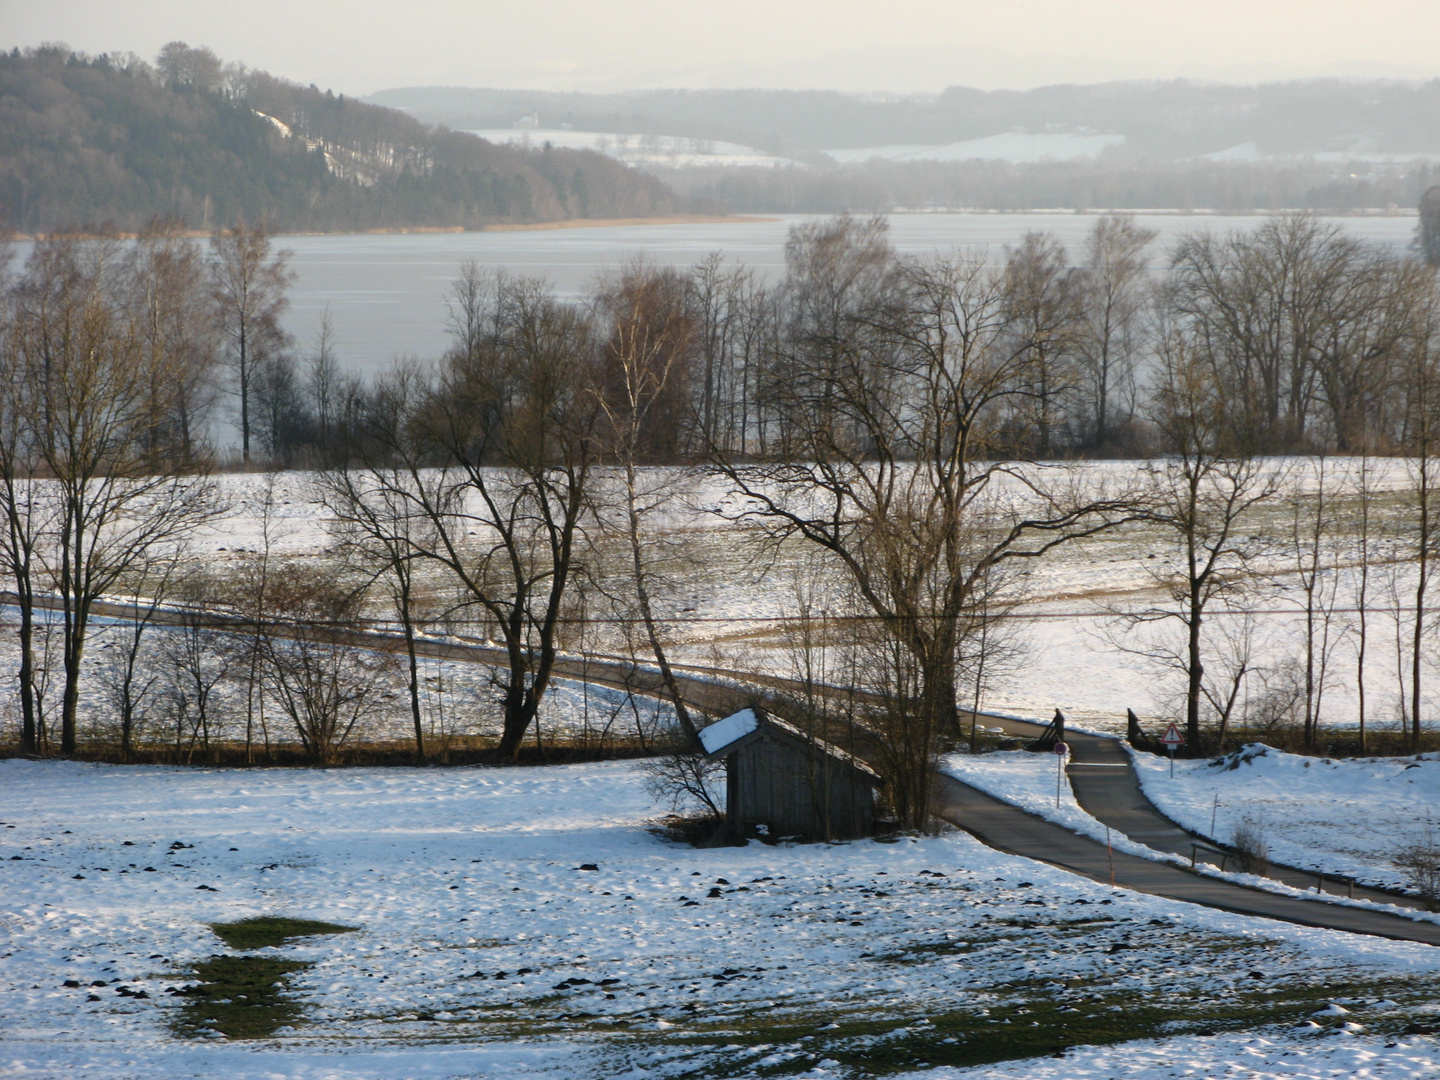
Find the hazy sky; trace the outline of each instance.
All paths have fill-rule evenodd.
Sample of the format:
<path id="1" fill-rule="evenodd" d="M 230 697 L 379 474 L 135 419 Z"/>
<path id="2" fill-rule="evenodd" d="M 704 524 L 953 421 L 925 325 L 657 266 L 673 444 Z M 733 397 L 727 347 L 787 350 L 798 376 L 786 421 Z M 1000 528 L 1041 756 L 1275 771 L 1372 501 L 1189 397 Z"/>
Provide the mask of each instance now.
<path id="1" fill-rule="evenodd" d="M 456 85 L 548 89 L 610 90 L 658 86 L 816 88 L 862 91 L 933 91 L 954 84 L 1003 89 L 1122 78 L 1183 77 L 1252 81 L 1319 75 L 1406 77 L 1440 77 L 1440 0 L 804 0 L 242 0 L 0 0 L 0 40 L 6 48 L 59 40 L 86 52 L 132 51 L 151 58 L 165 42 L 178 39 L 295 80 L 355 95 L 404 85 Z"/>

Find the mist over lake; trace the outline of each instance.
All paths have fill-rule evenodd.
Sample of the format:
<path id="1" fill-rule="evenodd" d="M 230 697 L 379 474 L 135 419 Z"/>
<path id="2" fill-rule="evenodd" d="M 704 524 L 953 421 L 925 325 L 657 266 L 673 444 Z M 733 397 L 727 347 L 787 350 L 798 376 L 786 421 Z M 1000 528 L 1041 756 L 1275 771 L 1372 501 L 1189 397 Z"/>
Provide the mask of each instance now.
<path id="1" fill-rule="evenodd" d="M 783 272 L 784 244 L 789 227 L 807 217 L 781 216 L 758 221 L 427 234 L 299 235 L 278 237 L 275 245 L 293 251 L 290 265 L 297 275 L 285 323 L 303 352 L 311 348 L 327 307 L 332 317 L 336 350 L 345 366 L 369 375 L 399 356 L 435 357 L 446 347 L 446 295 L 461 263 L 471 258 L 487 269 L 546 278 L 561 295 L 578 299 L 598 276 L 639 255 L 658 265 L 688 267 L 716 251 L 773 279 Z M 889 214 L 892 244 L 902 253 L 917 254 L 984 247 L 994 259 L 1029 230 L 1047 230 L 1057 234 L 1077 261 L 1097 215 L 1076 213 L 1028 214 Z M 1203 214 L 1136 214 L 1137 222 L 1160 233 L 1151 255 L 1152 266 L 1163 266 L 1170 244 L 1183 235 L 1203 229 L 1221 233 L 1256 228 L 1264 217 Z M 1327 217 L 1356 236 L 1400 250 L 1410 245 L 1416 225 L 1414 215 Z"/>

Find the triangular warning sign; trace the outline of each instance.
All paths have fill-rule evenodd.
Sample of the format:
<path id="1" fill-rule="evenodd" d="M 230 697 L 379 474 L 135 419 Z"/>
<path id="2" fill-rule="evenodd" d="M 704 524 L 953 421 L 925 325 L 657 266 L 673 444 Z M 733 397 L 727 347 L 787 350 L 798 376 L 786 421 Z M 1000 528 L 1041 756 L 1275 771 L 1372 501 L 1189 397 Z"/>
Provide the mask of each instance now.
<path id="1" fill-rule="evenodd" d="M 1171 722 L 1161 740 L 1162 744 L 1169 746 L 1183 745 L 1186 741 L 1180 732 L 1176 723 Z"/>

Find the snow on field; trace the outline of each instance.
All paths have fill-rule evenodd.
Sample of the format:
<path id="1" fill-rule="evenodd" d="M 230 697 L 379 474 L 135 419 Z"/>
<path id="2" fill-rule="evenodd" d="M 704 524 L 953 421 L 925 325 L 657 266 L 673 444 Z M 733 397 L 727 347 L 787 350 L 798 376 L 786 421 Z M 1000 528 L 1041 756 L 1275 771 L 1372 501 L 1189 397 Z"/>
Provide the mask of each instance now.
<path id="1" fill-rule="evenodd" d="M 928 161 L 951 162 L 981 159 L 1028 163 L 1093 159 L 1106 150 L 1124 144 L 1125 136 L 1116 134 L 1045 133 L 1008 132 L 941 145 L 892 145 L 828 150 L 828 154 L 839 163 L 861 163 L 877 159 L 888 161 Z"/>
<path id="2" fill-rule="evenodd" d="M 853 1077 L 868 1069 L 942 1076 L 1252 1075 L 1299 1077 L 1364 1066 L 1391 1078 L 1435 1075 L 1440 1053 L 1432 1037 L 1403 1034 L 1408 1025 L 1435 1026 L 1440 953 L 1425 947 L 1253 920 L 1108 888 L 983 847 L 965 835 L 828 845 L 686 848 L 652 835 L 646 823 L 656 812 L 632 763 L 521 769 L 188 770 L 9 760 L 1 764 L 0 1074 L 29 1078 L 214 1076 L 268 1078 L 751 1076 Z M 165 990 L 193 984 L 192 965 L 227 951 L 206 924 L 263 915 L 318 919 L 358 928 L 352 933 L 302 939 L 254 954 L 309 963 L 290 988 L 306 1011 L 298 1021 L 254 1042 L 181 1037 L 172 1029 L 190 999 Z M 1025 1063 L 950 1069 L 977 1056 Z"/>
<path id="3" fill-rule="evenodd" d="M 1122 731 L 1127 707 L 1152 724 L 1176 714 L 1179 679 L 1123 646 L 1116 611 L 1145 609 L 1163 601 L 1162 577 L 1174 551 L 1165 535 L 1137 526 L 1066 545 L 1016 571 L 1017 616 L 1003 625 L 1017 652 L 1007 671 L 993 670 L 981 697 L 981 708 L 1023 717 L 1046 718 L 1059 706 L 1071 720 L 1093 730 Z M 793 675 L 801 665 L 784 640 L 783 619 L 796 615 L 803 595 L 819 615 L 846 611 L 842 600 L 818 587 L 813 551 L 797 543 L 765 554 L 746 542 L 745 528 L 709 511 L 737 507 L 714 480 L 694 479 L 657 520 L 683 550 L 683 558 L 665 570 L 671 582 L 660 599 L 676 662 Z M 232 473 L 219 479 L 231 510 L 194 540 L 194 556 L 219 570 L 268 548 L 276 559 L 321 558 L 333 542 L 305 472 L 270 476 Z M 1283 690 L 1302 624 L 1293 569 L 1277 556 L 1268 567 L 1274 578 L 1261 589 L 1253 619 L 1248 701 L 1257 701 L 1272 687 Z M 1394 620 L 1379 612 L 1371 619 L 1366 674 L 1370 724 L 1390 724 L 1398 707 Z M 1354 621 L 1344 614 L 1336 616 L 1322 715 L 1327 725 L 1348 726 L 1356 723 L 1355 638 L 1342 624 Z M 1409 566 L 1385 563 L 1371 576 L 1369 604 L 1384 608 L 1392 586 L 1402 596 L 1410 589 Z M 1083 470 L 1117 487 L 1135 482 L 1145 463 L 1104 462 L 1085 465 Z M 1372 462 L 1382 502 L 1407 481 L 1405 461 Z M 1277 541 L 1294 526 L 1282 500 L 1251 525 Z M 1422 711 L 1427 717 L 1440 711 L 1440 667 L 1427 656 Z M 1343 598 L 1355 582 L 1353 560 L 1343 549 L 1333 556 Z M 1283 463 L 1290 491 L 1311 490 L 1316 478 L 1301 465 Z M 1240 627 L 1245 618 L 1216 609 L 1206 619 L 1213 633 Z M 600 627 L 589 638 L 588 647 L 603 652 L 621 651 Z M 1150 624 L 1150 633 L 1179 634 L 1177 623 Z M 406 720 L 400 708 L 385 728 L 399 732 Z M 557 704 L 557 726 L 574 712 Z M 1332 477 L 1354 463 L 1329 462 Z M 1354 507 L 1335 505 L 1336 516 L 1343 519 Z M 455 673 L 454 685 L 461 686 L 472 673 Z M 828 662 L 843 664 L 837 648 Z"/>
<path id="4" fill-rule="evenodd" d="M 1413 844 L 1440 842 L 1440 761 L 1434 756 L 1350 760 L 1309 758 L 1254 745 L 1220 760 L 1177 760 L 1172 781 L 1166 760 L 1151 755 L 1132 752 L 1145 793 L 1163 813 L 1190 830 L 1229 844 L 1238 825 L 1247 818 L 1259 825 L 1274 861 L 1307 869 L 1353 877 L 1362 882 L 1389 888 L 1404 887 L 1404 876 L 1393 860 L 1398 851 Z"/>
<path id="5" fill-rule="evenodd" d="M 542 740 L 562 736 L 594 743 L 616 738 L 651 737 L 669 725 L 674 710 L 659 701 L 592 684 L 556 678 L 543 701 L 531 736 Z M 484 664 L 419 658 L 420 694 L 425 736 L 433 749 L 456 737 L 498 739 L 502 726 L 502 710 L 492 681 L 496 671 Z M 115 683 L 128 634 L 118 621 L 98 617 L 93 624 L 87 666 L 82 670 L 80 738 L 113 739 L 119 724 L 117 706 L 109 690 Z M 137 718 L 139 738 L 159 743 L 188 744 L 197 737 L 173 711 L 168 694 L 174 666 L 167 658 L 183 631 L 157 624 L 146 631 L 139 667 L 141 685 L 154 676 Z M 395 671 L 375 710 L 358 725 L 352 740 L 403 741 L 413 739 L 413 718 L 403 673 Z M 216 740 L 243 740 L 246 714 L 245 690 L 238 678 L 218 683 L 211 703 L 209 738 Z M 290 744 L 299 742 L 296 730 L 272 696 L 268 698 L 263 721 L 256 724 L 256 742 Z M 17 701 L 0 701 L 0 739 L 10 735 L 19 725 Z M 18 668 L 20 648 L 13 634 L 0 635 L 0 665 Z M 13 609 L 0 607 L 0 627 L 15 626 L 18 617 Z M 213 639 L 237 650 L 242 643 L 222 634 Z M 50 646 L 58 653 L 59 642 L 56 636 Z"/>

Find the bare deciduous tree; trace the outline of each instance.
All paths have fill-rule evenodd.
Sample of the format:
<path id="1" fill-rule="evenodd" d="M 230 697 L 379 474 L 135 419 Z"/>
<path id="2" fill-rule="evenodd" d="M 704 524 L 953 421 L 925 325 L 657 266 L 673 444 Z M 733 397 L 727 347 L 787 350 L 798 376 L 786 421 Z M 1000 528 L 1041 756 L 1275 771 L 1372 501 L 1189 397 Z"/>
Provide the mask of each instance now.
<path id="1" fill-rule="evenodd" d="M 596 455 L 593 345 L 589 320 L 581 310 L 558 301 L 541 281 L 484 278 L 476 272 L 463 274 L 452 296 L 452 330 L 457 342 L 433 376 L 418 376 L 412 399 L 402 415 L 373 414 L 367 428 L 363 486 L 404 518 L 424 521 L 432 542 L 410 533 L 411 555 L 453 579 L 462 603 L 483 616 L 487 633 L 500 638 L 508 660 L 497 680 L 505 714 L 500 754 L 515 756 L 550 684 L 566 596 L 583 550 L 582 528 Z"/>
<path id="2" fill-rule="evenodd" d="M 1079 276 L 1080 320 L 1073 340 L 1083 374 L 1092 424 L 1090 442 L 1102 453 L 1112 444 L 1116 397 L 1130 405 L 1126 412 L 1134 412 L 1136 367 L 1146 347 L 1147 315 L 1152 291 L 1144 255 L 1158 234 L 1153 230 L 1141 228 L 1129 216 L 1107 215 L 1098 220 L 1086 240 L 1084 268 Z"/>
<path id="3" fill-rule="evenodd" d="M 657 577 L 657 564 L 673 554 L 665 540 L 656 536 L 652 521 L 673 494 L 673 473 L 662 468 L 642 474 L 639 465 L 656 451 L 656 432 L 674 431 L 693 329 L 686 307 L 682 280 L 675 274 L 634 264 L 601 293 L 600 307 L 610 330 L 597 373 L 596 395 L 604 420 L 599 429 L 608 455 L 618 465 L 619 514 L 600 508 L 601 523 L 622 534 L 629 553 L 629 581 L 652 655 L 657 663 L 681 731 L 693 740 L 697 732 L 672 668 L 662 636 L 653 595 Z"/>
<path id="4" fill-rule="evenodd" d="M 55 534 L 46 545 L 45 561 L 61 604 L 65 681 L 61 712 L 62 751 L 75 752 L 79 680 L 93 604 L 153 551 L 175 542 L 216 511 L 216 487 L 202 471 L 177 471 L 178 463 L 155 449 L 154 426 L 173 410 L 157 407 L 157 383 L 165 374 L 154 369 L 115 286 L 117 254 L 112 244 L 54 236 L 36 244 L 19 289 L 19 351 L 36 460 L 47 476 L 47 497 L 54 499 Z"/>
<path id="5" fill-rule="evenodd" d="M 273 601 L 284 620 L 267 624 L 260 639 L 268 685 L 282 711 L 291 721 L 306 751 L 319 763 L 330 764 L 355 728 L 379 709 L 394 665 L 390 653 L 354 644 L 346 634 L 358 628 L 361 598 L 355 589 L 347 587 L 334 567 L 319 575 L 310 567 L 291 563 L 278 570 L 271 583 Z"/>
<path id="6" fill-rule="evenodd" d="M 1146 518 L 1170 535 L 1175 561 L 1160 571 L 1171 605 L 1128 617 L 1132 623 L 1179 622 L 1185 637 L 1178 665 L 1184 679 L 1186 738 L 1191 749 L 1202 746 L 1201 716 L 1206 686 L 1206 618 L 1214 601 L 1242 596 L 1255 587 L 1257 562 L 1268 550 L 1267 538 L 1246 528 L 1246 518 L 1259 506 L 1274 498 L 1282 487 L 1286 469 L 1281 464 L 1260 459 L 1236 439 L 1226 411 L 1231 407 L 1202 336 L 1198 341 L 1179 329 L 1164 341 L 1151 417 L 1167 454 L 1151 467 Z"/>
<path id="7" fill-rule="evenodd" d="M 243 223 L 217 233 L 211 239 L 210 285 L 220 334 L 224 343 L 224 362 L 233 372 L 235 383 L 232 391 L 238 399 L 243 460 L 250 461 L 253 429 L 252 409 L 257 378 L 267 363 L 284 351 L 287 342 L 279 319 L 288 306 L 286 292 L 295 275 L 286 268 L 290 252 L 283 250 L 272 254 L 269 233 L 261 226 L 248 226 Z"/>
<path id="8" fill-rule="evenodd" d="M 1032 466 L 1004 458 L 1004 428 L 1013 407 L 1031 394 L 1030 341 L 1012 334 L 1004 282 L 976 260 L 911 264 L 895 271 L 902 285 L 846 315 L 833 348 L 806 347 L 786 360 L 794 375 L 771 390 L 785 435 L 771 460 L 746 463 L 722 455 L 715 465 L 734 493 L 727 516 L 750 523 L 776 544 L 800 539 L 825 553 L 883 633 L 875 647 L 893 705 L 887 712 L 907 725 L 894 742 L 907 763 L 887 777 L 906 826 L 926 824 L 932 753 L 942 733 L 956 733 L 957 657 L 981 593 L 993 588 L 1003 564 L 1037 557 L 1070 540 L 1109 528 L 1126 513 L 1124 500 L 1095 493 L 1069 468 Z"/>

